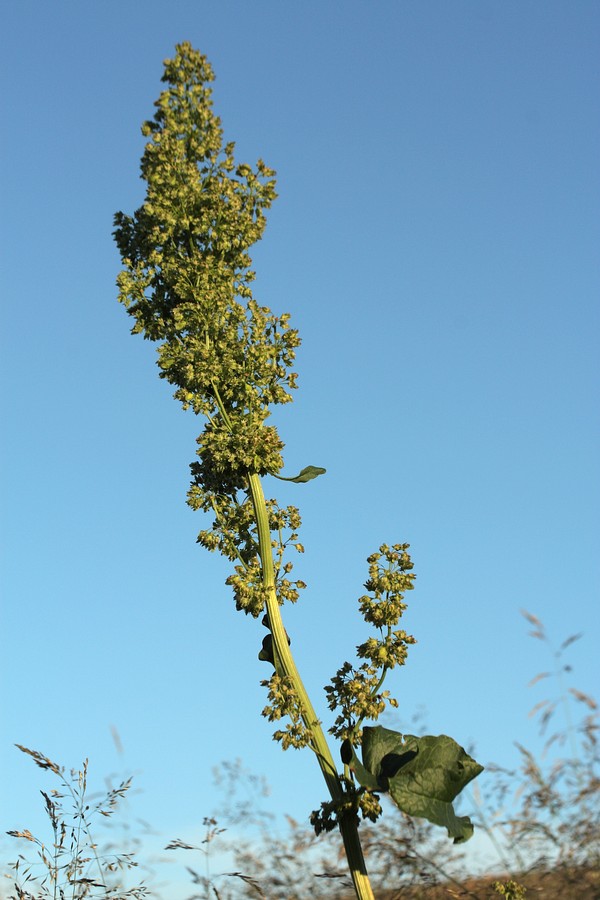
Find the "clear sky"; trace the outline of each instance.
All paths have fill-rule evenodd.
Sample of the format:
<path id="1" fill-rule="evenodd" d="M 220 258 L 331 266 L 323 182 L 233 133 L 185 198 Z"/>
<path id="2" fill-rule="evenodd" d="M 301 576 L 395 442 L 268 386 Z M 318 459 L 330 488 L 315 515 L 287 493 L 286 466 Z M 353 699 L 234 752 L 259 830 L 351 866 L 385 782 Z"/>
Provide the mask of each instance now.
<path id="1" fill-rule="evenodd" d="M 72 767 L 88 756 L 96 777 L 124 768 L 137 773 L 136 812 L 169 837 L 192 837 L 219 800 L 212 787 L 211 766 L 238 757 L 273 784 L 273 809 L 302 818 L 326 796 L 311 755 L 281 752 L 261 715 L 267 666 L 256 659 L 265 629 L 237 612 L 225 582 L 229 566 L 194 544 L 204 520 L 184 505 L 199 423 L 173 401 L 154 364 L 154 347 L 129 333 L 130 321 L 115 299 L 119 258 L 111 236 L 114 211 L 132 212 L 142 199 L 140 124 L 153 114 L 164 60 L 183 39 L 207 54 L 216 72 L 215 107 L 241 162 L 263 159 L 278 171 L 278 193 L 262 243 L 255 249 L 256 297 L 277 312 L 289 311 L 302 336 L 297 400 L 278 415 L 290 476 L 309 463 L 327 467 L 327 476 L 303 486 L 275 482 L 265 490 L 302 509 L 305 553 L 296 570 L 310 587 L 285 619 L 301 671 L 327 724 L 322 686 L 365 636 L 356 606 L 366 574 L 365 558 L 382 542 L 410 542 L 418 578 L 403 624 L 419 641 L 390 683 L 400 700 L 399 729 L 422 707 L 431 733 L 447 733 L 474 750 L 479 762 L 515 763 L 514 740 L 540 747 L 526 712 L 545 692 L 526 683 L 550 662 L 541 644 L 529 638 L 521 607 L 539 616 L 557 642 L 575 632 L 573 684 L 590 693 L 598 686 L 598 381 L 600 134 L 598 111 L 600 8 L 596 2 L 436 0 L 405 2 L 226 0 L 210 2 L 20 0 L 5 7 L 2 26 L 3 127 L 2 152 L 2 714 L 0 761 L 3 777 L 0 829 L 36 826 L 41 789 L 51 782 L 12 746 L 17 741 Z M 110 728 L 117 728 L 126 754 L 118 758 Z M 2 857 L 14 850 L 0 840 Z"/>

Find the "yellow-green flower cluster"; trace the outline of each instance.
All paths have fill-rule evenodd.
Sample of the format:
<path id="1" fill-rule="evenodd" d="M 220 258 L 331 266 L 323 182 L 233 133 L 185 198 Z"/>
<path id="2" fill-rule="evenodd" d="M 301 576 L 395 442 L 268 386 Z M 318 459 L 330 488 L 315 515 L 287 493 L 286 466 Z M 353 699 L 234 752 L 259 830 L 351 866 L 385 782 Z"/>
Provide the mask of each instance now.
<path id="1" fill-rule="evenodd" d="M 268 687 L 268 698 L 270 702 L 262 711 L 262 715 L 270 721 L 279 721 L 282 717 L 287 716 L 289 720 L 284 729 L 276 730 L 273 735 L 273 739 L 281 743 L 283 749 L 287 750 L 291 747 L 297 748 L 305 747 L 311 743 L 311 733 L 302 721 L 302 713 L 297 692 L 291 677 L 287 676 L 282 676 L 275 672 L 270 679 L 261 682 L 263 686 Z"/>
<path id="2" fill-rule="evenodd" d="M 223 146 L 221 122 L 212 109 L 210 82 L 215 78 L 207 59 L 185 43 L 177 46 L 175 59 L 166 61 L 163 79 L 169 85 L 158 98 L 156 115 L 141 128 L 147 140 L 140 171 L 147 184 L 146 200 L 133 216 L 117 213 L 115 237 L 125 267 L 118 277 L 119 298 L 136 321 L 133 330 L 162 343 L 159 349 L 160 375 L 176 386 L 175 397 L 199 414 L 218 415 L 221 403 L 227 410 L 265 415 L 269 404 L 288 402 L 297 376 L 289 371 L 299 339 L 296 331 L 289 327 L 289 315 L 276 316 L 254 300 L 250 286 L 254 279 L 249 248 L 262 237 L 266 223 L 265 212 L 276 198 L 274 172 L 259 160 L 254 171 L 248 164 L 235 165 L 233 142 Z M 263 459 L 260 468 L 267 471 L 272 461 Z M 253 419 L 254 428 L 263 423 Z"/>
<path id="3" fill-rule="evenodd" d="M 242 610 L 256 618 L 264 611 L 268 589 L 263 585 L 261 567 L 258 559 L 254 558 L 248 565 L 236 565 L 234 573 L 226 579 L 226 584 L 232 587 L 238 611 Z"/>
<path id="4" fill-rule="evenodd" d="M 238 607 L 256 616 L 263 610 L 264 596 L 257 573 L 260 566 L 255 518 L 248 492 L 248 475 L 278 474 L 283 465 L 283 444 L 275 426 L 267 423 L 272 405 L 290 402 L 297 376 L 291 369 L 300 340 L 297 331 L 290 327 L 288 314 L 275 315 L 252 296 L 254 276 L 249 249 L 263 236 L 267 212 L 275 198 L 275 172 L 259 160 L 254 167 L 234 160 L 235 144 L 224 144 L 220 119 L 213 113 L 211 82 L 215 79 L 209 61 L 185 42 L 177 46 L 174 58 L 165 61 L 164 88 L 157 101 L 155 116 L 141 127 L 146 140 L 140 171 L 147 188 L 143 204 L 131 216 L 121 212 L 115 216 L 115 238 L 124 266 L 118 277 L 119 299 L 134 320 L 133 332 L 157 342 L 160 374 L 175 387 L 175 396 L 185 407 L 207 417 L 206 425 L 198 439 L 197 460 L 191 464 L 192 482 L 188 497 L 190 507 L 214 514 L 213 528 L 201 530 L 197 540 L 208 549 L 217 550 L 238 564 L 230 580 Z M 278 511 L 277 567 L 279 599 L 295 600 L 303 583 L 288 579 L 291 564 L 283 562 L 282 527 L 291 529 L 298 550 L 294 513 L 289 512 L 287 522 Z"/>
<path id="5" fill-rule="evenodd" d="M 345 793 L 344 799 L 340 801 L 331 801 L 323 802 L 318 810 L 311 812 L 310 821 L 317 836 L 324 832 L 329 832 L 338 827 L 342 818 L 353 818 L 358 825 L 359 813 L 363 819 L 368 819 L 373 822 L 377 821 L 382 812 L 378 794 L 359 788 L 350 780 L 343 778 Z"/>
<path id="6" fill-rule="evenodd" d="M 413 565 L 408 550 L 409 544 L 398 544 L 391 546 L 383 544 L 377 552 L 368 557 L 369 577 L 364 585 L 370 593 L 359 598 L 359 607 L 365 621 L 378 629 L 378 636 L 371 636 L 357 647 L 357 657 L 366 661 L 357 667 L 345 661 L 325 689 L 330 709 L 339 711 L 330 733 L 343 740 L 348 739 L 355 744 L 360 742 L 360 726 L 365 719 L 377 720 L 388 704 L 396 708 L 397 702 L 382 686 L 387 672 L 406 661 L 408 645 L 416 643 L 415 638 L 396 627 L 407 605 L 403 601 L 405 591 L 412 589 L 415 576 L 412 572 Z"/>

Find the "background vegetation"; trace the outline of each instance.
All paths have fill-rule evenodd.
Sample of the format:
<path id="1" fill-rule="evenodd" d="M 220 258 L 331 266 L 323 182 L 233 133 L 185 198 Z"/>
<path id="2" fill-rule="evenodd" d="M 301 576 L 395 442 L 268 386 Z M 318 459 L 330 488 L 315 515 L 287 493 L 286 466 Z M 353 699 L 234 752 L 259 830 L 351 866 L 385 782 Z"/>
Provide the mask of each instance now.
<path id="1" fill-rule="evenodd" d="M 545 682 L 549 694 L 532 706 L 531 715 L 545 739 L 544 751 L 538 759 L 519 741 L 520 765 L 515 770 L 489 764 L 484 778 L 471 789 L 467 808 L 484 840 L 456 847 L 430 823 L 405 816 L 389 803 L 376 827 L 363 824 L 360 829 L 376 894 L 379 900 L 456 897 L 534 897 L 591 900 L 600 896 L 600 763 L 597 702 L 572 685 L 571 649 L 582 635 L 572 635 L 553 648 L 540 619 L 524 612 L 534 638 L 547 645 L 552 666 L 531 679 L 530 688 Z M 163 843 L 174 863 L 187 871 L 190 888 L 180 895 L 187 900 L 265 898 L 269 900 L 300 900 L 351 897 L 337 834 L 326 834 L 317 839 L 309 825 L 288 817 L 285 823 L 277 822 L 269 810 L 267 780 L 246 770 L 242 759 L 220 764 L 213 773 L 224 800 L 217 811 L 203 818 L 202 839 L 195 843 L 177 835 Z M 4 897 L 19 900 L 148 897 L 171 900 L 175 894 L 165 879 L 163 863 L 148 858 L 143 831 L 133 834 L 118 816 L 132 783 L 129 777 L 97 796 L 88 796 L 87 767 L 68 773 L 41 754 L 21 747 L 39 767 L 55 777 L 53 786 L 42 792 L 49 826 L 45 836 L 35 836 L 25 829 L 8 832 L 19 841 L 17 858 L 4 864 Z"/>

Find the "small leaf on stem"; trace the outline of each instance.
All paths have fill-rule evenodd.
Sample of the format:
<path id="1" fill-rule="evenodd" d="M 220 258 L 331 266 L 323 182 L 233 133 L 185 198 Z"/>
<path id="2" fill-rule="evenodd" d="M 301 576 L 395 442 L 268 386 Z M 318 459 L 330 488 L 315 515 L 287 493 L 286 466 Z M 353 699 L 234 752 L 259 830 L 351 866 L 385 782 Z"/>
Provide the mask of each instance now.
<path id="1" fill-rule="evenodd" d="M 326 469 L 321 467 L 309 466 L 302 469 L 298 475 L 294 477 L 285 477 L 278 475 L 273 476 L 281 480 L 296 483 L 305 483 L 318 477 L 318 476 L 326 473 Z"/>

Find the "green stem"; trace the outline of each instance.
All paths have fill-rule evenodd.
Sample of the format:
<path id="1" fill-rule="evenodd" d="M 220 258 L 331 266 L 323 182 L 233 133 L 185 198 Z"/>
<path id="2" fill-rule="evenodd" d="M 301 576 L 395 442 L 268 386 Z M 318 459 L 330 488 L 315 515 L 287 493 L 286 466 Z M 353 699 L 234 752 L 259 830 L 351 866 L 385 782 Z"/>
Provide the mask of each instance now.
<path id="1" fill-rule="evenodd" d="M 266 604 L 273 644 L 274 657 L 280 670 L 292 683 L 300 706 L 303 723 L 311 735 L 311 747 L 315 753 L 332 800 L 341 803 L 345 798 L 345 792 L 329 747 L 319 721 L 298 671 L 289 646 L 276 594 L 274 565 L 268 513 L 261 481 L 258 473 L 249 473 L 247 478 L 257 525 L 263 585 L 267 588 Z M 374 900 L 358 832 L 357 822 L 353 814 L 340 815 L 339 826 L 351 875 L 358 900 Z M 227 428 L 232 431 L 232 424 L 217 387 L 213 382 L 213 390 L 218 409 Z"/>
<path id="2" fill-rule="evenodd" d="M 376 686 L 370 691 L 370 699 L 374 699 L 378 694 L 386 678 L 389 668 L 384 665 L 381 676 Z M 353 744 L 354 742 L 353 737 L 359 732 L 365 717 L 363 715 L 356 723 L 352 729 L 352 734 L 351 738 Z M 388 627 L 388 636 L 392 628 Z"/>
<path id="3" fill-rule="evenodd" d="M 345 792 L 329 747 L 317 716 L 299 674 L 289 646 L 276 594 L 273 558 L 267 508 L 260 478 L 256 472 L 248 475 L 250 493 L 257 523 L 263 584 L 267 590 L 266 605 L 273 642 L 274 656 L 283 675 L 290 679 L 298 699 L 303 722 L 311 736 L 311 745 L 316 754 L 319 765 L 333 801 L 342 802 L 345 798 Z M 339 825 L 350 870 L 357 897 L 361 900 L 375 900 L 367 872 L 359 836 L 357 823 L 354 814 L 340 816 Z"/>

